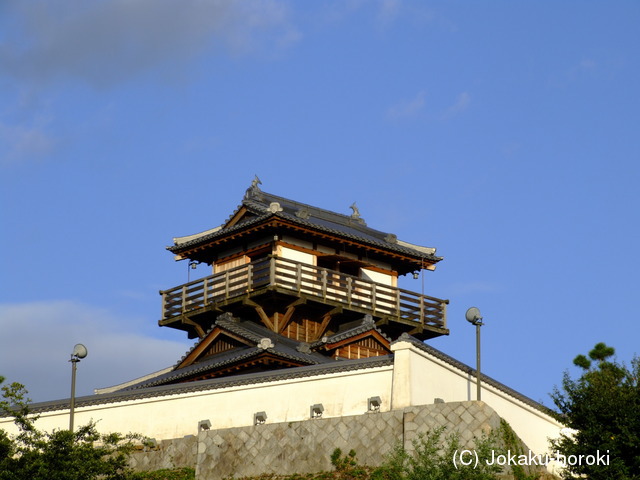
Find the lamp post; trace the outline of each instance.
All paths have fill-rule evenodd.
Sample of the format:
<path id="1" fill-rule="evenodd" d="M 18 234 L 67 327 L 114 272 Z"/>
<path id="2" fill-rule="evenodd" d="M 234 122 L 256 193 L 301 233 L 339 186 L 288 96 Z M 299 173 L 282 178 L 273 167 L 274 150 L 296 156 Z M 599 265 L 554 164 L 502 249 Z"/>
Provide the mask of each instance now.
<path id="1" fill-rule="evenodd" d="M 70 414 L 69 429 L 72 433 L 74 429 L 74 419 L 75 397 L 76 367 L 77 369 L 76 364 L 83 358 L 87 357 L 87 349 L 84 345 L 80 344 L 76 344 L 69 360 L 72 364 L 71 394 L 70 401 Z"/>
<path id="2" fill-rule="evenodd" d="M 465 315 L 466 320 L 476 327 L 476 370 L 477 396 L 477 400 L 481 401 L 481 364 L 480 341 L 480 328 L 484 323 L 479 309 L 475 307 L 470 307 L 467 311 Z"/>

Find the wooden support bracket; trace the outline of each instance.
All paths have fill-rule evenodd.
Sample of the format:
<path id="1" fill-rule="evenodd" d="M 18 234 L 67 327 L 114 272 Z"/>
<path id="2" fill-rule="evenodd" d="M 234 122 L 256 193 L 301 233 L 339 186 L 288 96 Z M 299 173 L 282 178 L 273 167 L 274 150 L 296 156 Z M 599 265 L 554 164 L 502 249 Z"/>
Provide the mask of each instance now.
<path id="1" fill-rule="evenodd" d="M 285 329 L 291 320 L 297 306 L 301 305 L 306 303 L 306 299 L 300 298 L 289 304 L 285 313 L 282 318 L 282 322 L 278 326 L 278 333 L 282 333 Z"/>
<path id="2" fill-rule="evenodd" d="M 425 330 L 424 329 L 421 325 L 419 326 L 418 326 L 406 333 L 410 334 L 408 335 L 413 335 L 421 333 Z"/>
<path id="3" fill-rule="evenodd" d="M 189 318 L 187 315 L 183 314 L 181 317 L 181 322 L 184 324 L 189 325 L 194 327 L 199 338 L 203 338 L 205 336 L 205 332 L 201 325 Z"/>
<path id="4" fill-rule="evenodd" d="M 314 340 L 317 340 L 322 337 L 325 332 L 332 317 L 337 314 L 342 313 L 343 310 L 342 307 L 336 307 L 324 314 L 322 322 L 320 326 L 318 334 Z"/>
<path id="5" fill-rule="evenodd" d="M 275 326 L 262 307 L 262 306 L 250 299 L 244 299 L 243 303 L 254 308 L 265 325 L 271 330 L 275 332 L 276 330 Z"/>

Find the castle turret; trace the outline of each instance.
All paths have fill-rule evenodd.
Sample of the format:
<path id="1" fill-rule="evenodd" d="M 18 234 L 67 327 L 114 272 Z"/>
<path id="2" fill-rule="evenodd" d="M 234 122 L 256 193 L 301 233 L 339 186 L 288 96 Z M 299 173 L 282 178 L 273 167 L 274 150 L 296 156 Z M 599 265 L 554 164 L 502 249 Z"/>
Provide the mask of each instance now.
<path id="1" fill-rule="evenodd" d="M 208 264 L 211 268 L 211 275 L 162 291 L 162 316 L 159 325 L 185 330 L 190 338 L 199 338 L 198 344 L 175 366 L 184 373 L 174 381 L 192 380 L 249 371 L 314 364 L 337 359 L 356 359 L 390 354 L 389 343 L 405 332 L 421 340 L 449 334 L 446 324 L 446 305 L 448 301 L 398 288 L 398 276 L 434 269 L 439 260 L 435 249 L 407 243 L 390 234 L 368 227 L 354 203 L 351 215 L 336 213 L 264 192 L 256 179 L 246 192 L 242 202 L 223 225 L 198 234 L 176 238 L 168 249 L 179 260 Z"/>

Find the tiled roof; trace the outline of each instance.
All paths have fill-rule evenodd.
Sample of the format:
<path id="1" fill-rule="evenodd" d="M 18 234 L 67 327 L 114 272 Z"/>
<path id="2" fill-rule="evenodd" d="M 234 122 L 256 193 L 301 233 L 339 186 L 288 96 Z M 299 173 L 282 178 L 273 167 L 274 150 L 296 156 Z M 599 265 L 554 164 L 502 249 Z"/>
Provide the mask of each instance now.
<path id="1" fill-rule="evenodd" d="M 391 341 L 389 337 L 376 327 L 375 323 L 371 315 L 365 315 L 365 317 L 360 320 L 344 325 L 342 329 L 332 335 L 323 337 L 322 339 L 312 343 L 309 347 L 316 348 L 322 345 L 335 343 L 372 330 L 377 332 L 389 341 Z"/>
<path id="2" fill-rule="evenodd" d="M 256 357 L 263 352 L 256 347 L 241 347 L 229 351 L 223 352 L 208 359 L 187 366 L 179 369 L 175 369 L 169 372 L 128 387 L 122 390 L 131 390 L 172 383 L 186 378 L 220 368 L 241 361 L 247 360 L 253 357 Z"/>
<path id="3" fill-rule="evenodd" d="M 326 364 L 305 366 L 272 371 L 190 382 L 129 390 L 122 390 L 111 393 L 79 397 L 75 398 L 75 408 L 90 406 L 109 404 L 156 397 L 176 395 L 193 392 L 208 391 L 231 387 L 273 382 L 292 379 L 312 377 L 321 375 L 389 366 L 393 364 L 392 356 L 382 356 L 363 359 L 343 361 L 336 360 Z M 51 411 L 70 409 L 69 399 L 35 403 L 30 405 L 30 411 L 35 414 Z M 9 415 L 0 413 L 0 418 Z"/>
<path id="4" fill-rule="evenodd" d="M 256 216 L 248 218 L 229 227 L 209 230 L 202 233 L 174 239 L 174 245 L 166 248 L 175 254 L 195 246 L 203 244 L 258 223 L 272 217 L 284 219 L 296 224 L 319 230 L 323 232 L 412 256 L 421 257 L 436 262 L 443 258 L 435 256 L 436 248 L 424 247 L 397 240 L 395 235 L 379 231 L 367 226 L 359 216 L 351 216 L 329 211 L 262 191 L 256 186 L 252 186 L 247 191 L 242 203 L 230 218 L 231 218 L 243 207 Z"/>
<path id="5" fill-rule="evenodd" d="M 126 390 L 136 389 L 166 384 L 221 368 L 237 362 L 260 356 L 265 351 L 279 358 L 310 365 L 333 362 L 333 360 L 317 352 L 313 352 L 302 346 L 303 342 L 293 340 L 278 334 L 252 321 L 245 321 L 235 318 L 228 312 L 218 317 L 203 339 L 198 341 L 178 362 L 172 371 L 154 377 L 127 387 Z M 211 356 L 197 362 L 181 368 L 179 366 L 216 327 L 229 332 L 254 344 L 255 346 L 243 346 Z M 259 346 L 265 339 L 269 339 L 268 348 Z"/>
<path id="6" fill-rule="evenodd" d="M 265 349 L 270 352 L 279 354 L 284 358 L 301 361 L 310 364 L 318 364 L 332 361 L 320 353 L 309 351 L 303 346 L 307 343 L 295 340 L 274 332 L 264 326 L 252 321 L 247 321 L 232 317 L 230 313 L 219 315 L 214 324 L 222 329 L 233 333 L 240 337 L 259 344 L 265 338 L 270 340 L 274 347 Z"/>
<path id="7" fill-rule="evenodd" d="M 393 355 L 389 355 L 355 360 L 332 360 L 326 363 L 251 374 L 244 374 L 227 377 L 168 385 L 154 386 L 145 386 L 141 388 L 120 390 L 115 392 L 81 397 L 76 398 L 75 407 L 81 407 L 122 402 L 140 399 L 174 395 L 192 392 L 213 390 L 237 386 L 272 382 L 290 379 L 311 377 L 320 375 L 388 366 L 393 365 Z M 432 347 L 411 336 L 403 334 L 399 339 L 393 342 L 408 341 L 421 350 L 446 363 L 470 375 L 475 375 L 475 369 Z M 482 381 L 518 400 L 549 415 L 552 410 L 541 404 L 486 375 L 481 374 Z M 30 404 L 30 410 L 34 413 L 41 413 L 49 411 L 68 409 L 70 405 L 68 399 Z M 0 417 L 9 415 L 0 413 Z"/>

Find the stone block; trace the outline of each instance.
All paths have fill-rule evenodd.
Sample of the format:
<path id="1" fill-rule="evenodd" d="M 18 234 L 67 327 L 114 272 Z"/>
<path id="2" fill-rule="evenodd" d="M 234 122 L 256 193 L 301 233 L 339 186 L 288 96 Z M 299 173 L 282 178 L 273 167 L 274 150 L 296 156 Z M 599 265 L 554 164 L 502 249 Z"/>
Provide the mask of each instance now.
<path id="1" fill-rule="evenodd" d="M 445 427 L 447 433 L 458 432 L 463 445 L 472 445 L 475 439 L 500 426 L 500 418 L 492 409 L 482 402 L 451 402 L 412 407 L 395 411 L 335 418 L 322 418 L 296 422 L 269 424 L 200 432 L 195 436 L 161 442 L 158 451 L 138 452 L 131 457 L 131 466 L 137 470 L 147 470 L 185 466 L 195 466 L 198 480 L 216 480 L 228 477 L 252 476 L 265 473 L 290 474 L 296 473 L 303 474 L 331 470 L 330 456 L 335 448 L 340 448 L 345 454 L 352 449 L 356 451 L 359 464 L 378 466 L 398 444 L 402 444 L 410 451 L 412 447 L 411 442 L 420 436 L 440 427 Z"/>

